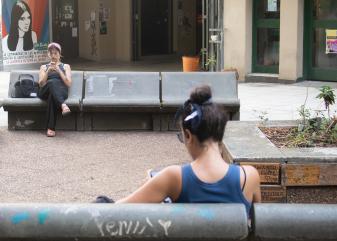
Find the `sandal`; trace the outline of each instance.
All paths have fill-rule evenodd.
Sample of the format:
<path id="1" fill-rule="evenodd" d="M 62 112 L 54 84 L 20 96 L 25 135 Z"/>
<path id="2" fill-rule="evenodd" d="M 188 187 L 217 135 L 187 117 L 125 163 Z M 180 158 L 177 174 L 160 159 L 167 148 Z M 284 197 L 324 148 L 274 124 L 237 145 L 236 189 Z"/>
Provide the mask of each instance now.
<path id="1" fill-rule="evenodd" d="M 56 132 L 50 129 L 47 129 L 47 137 L 55 137 L 56 136 Z"/>
<path id="2" fill-rule="evenodd" d="M 62 104 L 62 115 L 65 116 L 69 115 L 71 112 L 71 111 L 67 105 L 66 104 Z"/>

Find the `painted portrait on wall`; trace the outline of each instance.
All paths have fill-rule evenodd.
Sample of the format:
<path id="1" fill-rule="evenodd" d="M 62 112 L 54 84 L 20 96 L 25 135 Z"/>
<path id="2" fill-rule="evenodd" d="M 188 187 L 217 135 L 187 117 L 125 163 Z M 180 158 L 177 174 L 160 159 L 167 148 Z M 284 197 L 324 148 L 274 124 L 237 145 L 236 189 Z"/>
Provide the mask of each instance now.
<path id="1" fill-rule="evenodd" d="M 48 0 L 2 0 L 2 46 L 4 65 L 15 64 L 23 64 L 43 62 L 47 60 L 47 47 L 49 40 L 49 13 Z"/>

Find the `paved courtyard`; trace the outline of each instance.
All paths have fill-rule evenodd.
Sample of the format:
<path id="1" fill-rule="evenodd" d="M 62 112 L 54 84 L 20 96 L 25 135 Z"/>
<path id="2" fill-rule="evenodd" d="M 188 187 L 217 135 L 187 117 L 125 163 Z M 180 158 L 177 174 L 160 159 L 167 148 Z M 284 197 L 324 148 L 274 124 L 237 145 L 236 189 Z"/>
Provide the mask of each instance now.
<path id="1" fill-rule="evenodd" d="M 116 199 L 120 198 L 131 192 L 145 181 L 146 172 L 149 168 L 165 166 L 172 164 L 180 164 L 188 161 L 189 157 L 185 151 L 183 146 L 177 139 L 175 133 L 135 132 L 58 132 L 56 138 L 46 138 L 44 133 L 27 131 L 17 132 L 9 132 L 4 128 L 0 128 L 0 184 L 1 188 L 0 197 L 0 202 L 89 202 L 96 196 L 100 194 L 108 195 Z"/>
<path id="2" fill-rule="evenodd" d="M 46 138 L 44 132 L 34 131 L 25 131 L 11 132 L 6 129 L 7 115 L 1 108 L 0 113 L 0 202 L 88 202 L 94 199 L 96 195 L 105 194 L 118 199 L 130 193 L 143 183 L 146 177 L 146 169 L 184 163 L 190 159 L 183 146 L 176 138 L 175 133 L 167 132 L 163 133 L 159 132 L 57 132 L 57 138 Z M 290 85 L 262 83 L 239 83 L 239 97 L 241 101 L 241 120 L 258 120 L 263 117 L 272 120 L 292 120 L 298 118 L 298 108 L 304 103 L 308 92 L 307 106 L 313 110 L 323 109 L 323 104 L 314 97 L 318 94 L 318 87 L 325 84 L 331 85 L 337 91 L 337 83 L 330 83 L 306 81 Z M 7 91 L 9 72 L 0 72 L 0 98 L 7 96 Z M 331 111 L 337 113 L 336 104 Z"/>

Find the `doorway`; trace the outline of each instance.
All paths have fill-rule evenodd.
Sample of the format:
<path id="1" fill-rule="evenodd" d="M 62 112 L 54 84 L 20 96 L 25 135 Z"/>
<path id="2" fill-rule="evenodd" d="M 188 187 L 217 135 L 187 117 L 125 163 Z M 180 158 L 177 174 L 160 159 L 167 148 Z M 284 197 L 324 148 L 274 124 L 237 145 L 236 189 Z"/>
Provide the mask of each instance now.
<path id="1" fill-rule="evenodd" d="M 305 0 L 305 23 L 304 46 L 304 77 L 308 79 L 314 80 L 333 81 L 337 81 L 337 0 Z M 329 48 L 328 44 L 330 38 L 331 42 L 335 42 L 334 47 Z"/>
<path id="2" fill-rule="evenodd" d="M 78 28 L 78 0 L 52 0 L 52 11 L 53 27 L 52 25 L 53 33 L 53 41 L 60 43 L 62 47 L 62 52 L 63 58 L 67 60 L 72 59 L 78 58 L 79 54 L 79 42 L 78 35 L 79 37 Z"/>
<path id="3" fill-rule="evenodd" d="M 172 0 L 137 0 L 133 2 L 134 6 L 134 38 L 136 50 L 136 59 L 147 56 L 160 55 L 166 55 L 172 53 Z"/>
<path id="4" fill-rule="evenodd" d="M 280 0 L 254 0 L 253 5 L 253 51 L 252 68 L 253 72 L 258 73 L 279 73 L 279 53 L 280 31 Z"/>

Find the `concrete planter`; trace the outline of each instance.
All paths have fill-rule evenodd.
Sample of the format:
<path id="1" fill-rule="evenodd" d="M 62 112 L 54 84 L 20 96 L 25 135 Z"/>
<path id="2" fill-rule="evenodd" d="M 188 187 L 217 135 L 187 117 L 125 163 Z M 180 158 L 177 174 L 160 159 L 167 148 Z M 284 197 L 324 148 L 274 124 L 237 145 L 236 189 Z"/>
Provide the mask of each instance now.
<path id="1" fill-rule="evenodd" d="M 261 177 L 261 189 L 264 202 L 310 203 L 337 203 L 337 148 L 277 148 L 262 132 L 259 128 L 261 122 L 235 122 L 233 121 L 228 123 L 223 141 L 225 146 L 227 159 L 238 164 L 247 164 L 255 166 L 259 172 Z M 297 124 L 293 121 L 276 121 L 266 123 L 266 127 L 279 126 L 294 126 Z"/>

